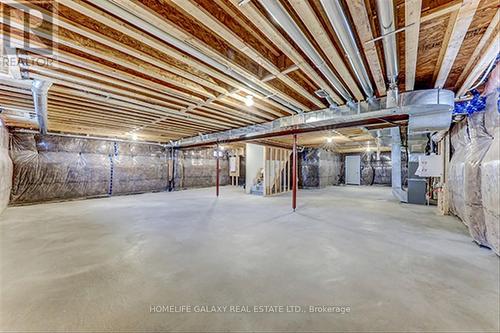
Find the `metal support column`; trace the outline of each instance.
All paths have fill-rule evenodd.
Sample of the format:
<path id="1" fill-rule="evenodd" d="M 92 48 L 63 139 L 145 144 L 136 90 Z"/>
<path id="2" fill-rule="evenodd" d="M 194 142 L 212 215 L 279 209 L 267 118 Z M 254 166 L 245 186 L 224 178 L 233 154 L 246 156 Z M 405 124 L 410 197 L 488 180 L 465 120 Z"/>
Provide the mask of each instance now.
<path id="1" fill-rule="evenodd" d="M 219 194 L 219 172 L 220 174 L 219 165 L 219 146 L 217 143 L 216 150 L 216 195 L 218 198 Z"/>
<path id="2" fill-rule="evenodd" d="M 292 160 L 293 158 L 292 166 L 293 170 L 292 171 L 292 206 L 294 212 L 296 210 L 296 206 L 297 186 L 297 136 L 295 133 L 293 136 L 293 149 Z"/>

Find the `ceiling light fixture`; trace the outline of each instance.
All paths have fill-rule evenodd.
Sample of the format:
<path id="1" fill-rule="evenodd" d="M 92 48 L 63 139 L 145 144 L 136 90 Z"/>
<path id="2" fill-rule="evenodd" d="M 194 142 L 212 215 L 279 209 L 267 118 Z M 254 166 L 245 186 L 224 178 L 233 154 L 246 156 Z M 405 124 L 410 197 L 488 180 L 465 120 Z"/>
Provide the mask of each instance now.
<path id="1" fill-rule="evenodd" d="M 250 107 L 254 105 L 253 96 L 251 95 L 247 95 L 245 101 L 246 106 Z"/>
<path id="2" fill-rule="evenodd" d="M 132 133 L 131 137 L 133 141 L 134 139 L 134 141 L 138 140 L 138 135 L 136 133 Z"/>
<path id="3" fill-rule="evenodd" d="M 333 142 L 333 138 L 331 137 L 327 137 L 326 139 L 327 143 L 332 143 Z"/>

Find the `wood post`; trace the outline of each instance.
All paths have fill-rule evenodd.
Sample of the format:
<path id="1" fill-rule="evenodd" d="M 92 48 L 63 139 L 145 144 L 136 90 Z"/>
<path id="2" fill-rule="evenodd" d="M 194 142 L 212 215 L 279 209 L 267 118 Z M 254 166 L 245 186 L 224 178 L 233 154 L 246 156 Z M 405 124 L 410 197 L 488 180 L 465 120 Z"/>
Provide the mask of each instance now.
<path id="1" fill-rule="evenodd" d="M 297 185 L 297 136 L 295 133 L 293 136 L 293 154 L 292 179 L 292 206 L 294 212 L 296 209 L 296 205 Z"/>

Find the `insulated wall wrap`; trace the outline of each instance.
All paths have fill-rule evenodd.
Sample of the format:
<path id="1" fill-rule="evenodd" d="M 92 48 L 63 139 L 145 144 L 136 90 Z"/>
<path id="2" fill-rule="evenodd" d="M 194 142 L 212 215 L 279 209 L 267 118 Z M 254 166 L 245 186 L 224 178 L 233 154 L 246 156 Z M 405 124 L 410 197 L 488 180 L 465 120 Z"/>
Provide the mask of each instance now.
<path id="1" fill-rule="evenodd" d="M 9 143 L 9 133 L 0 118 L 0 215 L 7 206 L 9 202 L 9 198 L 12 184 L 12 179 L 13 167 L 11 159 L 9 155 L 8 149 Z"/>

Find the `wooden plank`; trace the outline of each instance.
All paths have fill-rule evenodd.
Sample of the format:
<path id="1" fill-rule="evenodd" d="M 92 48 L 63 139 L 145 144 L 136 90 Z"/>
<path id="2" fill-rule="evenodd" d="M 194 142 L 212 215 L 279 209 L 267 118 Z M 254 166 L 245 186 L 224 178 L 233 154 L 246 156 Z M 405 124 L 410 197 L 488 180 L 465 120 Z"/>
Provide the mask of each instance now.
<path id="1" fill-rule="evenodd" d="M 448 43 L 444 44 L 445 48 L 444 54 L 434 86 L 441 89 L 444 85 L 460 48 L 476 11 L 479 1 L 480 0 L 464 0 L 463 4 L 458 11 L 456 19 L 452 20 L 453 26 Z"/>
<path id="2" fill-rule="evenodd" d="M 311 6 L 307 1 L 299 0 L 289 0 L 289 2 L 318 44 L 325 54 L 328 55 L 330 62 L 331 62 L 341 78 L 342 78 L 357 100 L 364 100 L 363 94 L 360 90 L 357 83 L 349 71 L 344 61 L 333 44 Z"/>
<path id="3" fill-rule="evenodd" d="M 344 104 L 343 100 L 322 78 L 307 62 L 293 46 L 282 36 L 280 31 L 275 26 L 270 23 L 263 13 L 259 11 L 257 7 L 251 2 L 248 3 L 242 6 L 238 6 L 239 0 L 230 0 L 232 4 L 238 8 L 243 15 L 259 28 L 259 30 L 278 46 L 283 53 L 289 58 L 303 71 L 311 78 L 311 80 L 321 88 L 326 90 L 335 101 L 340 104 Z"/>
<path id="4" fill-rule="evenodd" d="M 492 36 L 494 36 L 499 30 L 500 9 L 498 9 L 492 20 L 488 26 L 482 37 L 480 41 L 474 50 L 473 54 L 470 56 L 469 60 L 466 65 L 463 69 L 456 83 L 462 83 L 466 77 L 470 74 L 470 71 L 473 65 L 478 59 L 481 52 L 490 40 Z"/>
<path id="5" fill-rule="evenodd" d="M 41 28 L 31 31 L 42 37 L 46 37 L 50 38 L 55 42 L 71 47 L 83 52 L 93 51 L 102 58 L 112 62 L 120 63 L 124 58 L 130 67 L 132 63 L 136 71 L 138 65 L 134 64 L 133 57 L 143 61 L 140 66 L 142 71 L 147 70 L 158 75 L 162 78 L 173 84 L 185 87 L 191 90 L 206 94 L 211 94 L 202 87 L 205 86 L 222 93 L 226 91 L 222 87 L 170 65 L 136 49 L 82 26 L 76 26 L 63 17 L 59 17 L 55 22 L 59 27 L 57 37 L 50 34 L 43 33 Z M 17 10 L 11 10 L 12 17 L 16 22 L 22 24 L 15 27 L 24 31 L 23 18 Z M 3 3 L 7 3 L 15 8 L 27 8 L 20 0 L 0 0 Z M 50 17 L 50 13 L 41 8 L 35 7 L 41 14 Z M 167 69 L 168 71 L 160 70 L 160 68 Z M 107 50 L 103 45 L 111 48 Z"/>
<path id="6" fill-rule="evenodd" d="M 500 40 L 500 33 L 497 33 L 490 44 L 487 48 L 482 54 L 478 62 L 473 69 L 455 96 L 460 97 L 466 93 L 481 76 L 482 74 L 494 59 L 496 58 L 500 51 L 500 46 L 498 41 Z"/>
<path id="7" fill-rule="evenodd" d="M 463 1 L 464 0 L 453 0 L 443 5 L 424 12 L 423 14 L 422 12 L 420 23 L 424 23 L 433 20 L 437 18 L 451 13 L 459 10 L 462 5 Z"/>
<path id="8" fill-rule="evenodd" d="M 415 78 L 417 62 L 418 48 L 420 25 L 420 20 L 422 0 L 405 0 L 405 24 L 407 27 L 405 31 L 405 87 L 408 92 L 414 89 Z"/>
<path id="9" fill-rule="evenodd" d="M 210 46 L 202 42 L 186 31 L 167 19 L 159 13 L 148 7 L 141 2 L 132 0 L 123 5 L 129 10 L 141 18 L 142 23 L 138 23 L 138 27 L 147 30 L 144 22 L 146 21 L 153 24 L 174 37 L 189 44 L 202 52 L 206 55 L 221 63 L 242 75 L 253 79 L 254 81 L 259 82 L 260 78 L 248 69 L 248 64 L 237 63 L 221 54 Z M 292 104 L 297 104 L 289 96 L 274 88 L 270 84 L 261 83 L 261 85 L 274 94 L 288 101 Z M 269 103 L 276 107 L 290 114 L 294 112 L 282 105 L 272 100 L 268 100 Z M 105 4 L 101 1 L 91 0 L 94 5 L 102 7 Z M 267 98 L 259 94 L 252 93 L 258 98 Z M 126 19 L 135 20 L 130 14 Z M 168 19 L 174 19 L 174 16 L 169 16 Z"/>
<path id="10" fill-rule="evenodd" d="M 202 7 L 191 0 L 170 0 L 174 3 L 209 28 L 220 36 L 237 49 L 243 51 L 256 61 L 268 71 L 274 75 L 279 79 L 306 98 L 318 107 L 323 108 L 326 106 L 318 100 L 318 98 L 309 93 L 307 90 L 285 75 L 281 74 L 280 69 L 273 63 L 261 54 L 233 31 L 229 29 L 222 23 L 214 17 Z M 306 110 L 310 109 L 295 99 L 295 104 L 297 104 Z"/>
<path id="11" fill-rule="evenodd" d="M 370 71 L 375 82 L 378 94 L 382 96 L 386 95 L 386 86 L 385 82 L 379 57 L 374 43 L 370 42 L 374 37 L 371 27 L 366 6 L 364 0 L 349 0 L 347 3 L 351 16 L 354 18 L 353 21 L 360 40 L 362 44 L 364 53 L 368 63 Z"/>

